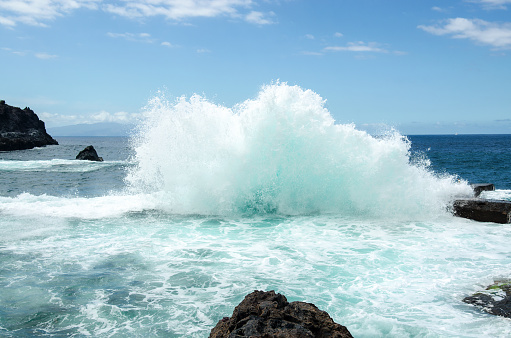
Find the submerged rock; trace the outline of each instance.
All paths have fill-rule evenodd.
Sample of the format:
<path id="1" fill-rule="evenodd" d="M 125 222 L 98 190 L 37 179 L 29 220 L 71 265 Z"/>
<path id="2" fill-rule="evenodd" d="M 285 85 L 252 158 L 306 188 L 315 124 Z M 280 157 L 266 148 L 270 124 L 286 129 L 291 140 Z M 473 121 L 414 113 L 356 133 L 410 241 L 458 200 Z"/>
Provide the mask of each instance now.
<path id="1" fill-rule="evenodd" d="M 92 145 L 85 147 L 82 151 L 78 152 L 80 153 L 76 156 L 76 159 L 80 160 L 99 161 L 103 161 L 103 158 L 98 156 L 97 152 L 96 151 Z"/>
<path id="2" fill-rule="evenodd" d="M 463 299 L 463 302 L 474 305 L 491 314 L 504 317 L 511 318 L 511 280 L 500 280 L 502 281 L 497 281 L 493 284 L 489 286 L 483 291 Z"/>
<path id="3" fill-rule="evenodd" d="M 235 309 L 231 317 L 223 317 L 211 331 L 210 338 L 277 337 L 283 338 L 300 337 L 306 338 L 311 337 L 324 338 L 328 337 L 337 338 L 352 337 L 347 328 L 333 321 L 327 312 L 319 310 L 314 304 L 296 301 L 288 304 L 286 297 L 273 291 L 254 291 L 246 297 Z"/>
<path id="4" fill-rule="evenodd" d="M 46 131 L 44 122 L 40 120 L 36 114 L 29 108 L 20 109 L 6 104 L 4 100 L 0 100 L 0 151 L 8 151 L 30 149 L 36 147 L 40 147 L 48 145 L 58 145 L 58 142 L 49 135 Z"/>

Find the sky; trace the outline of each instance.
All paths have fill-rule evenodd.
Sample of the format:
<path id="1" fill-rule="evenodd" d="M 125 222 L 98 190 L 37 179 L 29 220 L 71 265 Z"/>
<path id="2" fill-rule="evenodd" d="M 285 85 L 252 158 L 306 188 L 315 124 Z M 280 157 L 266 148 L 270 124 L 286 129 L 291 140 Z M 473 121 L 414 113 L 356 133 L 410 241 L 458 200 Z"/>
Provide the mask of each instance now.
<path id="1" fill-rule="evenodd" d="M 279 81 L 313 90 L 326 100 L 325 106 L 338 123 L 354 123 L 357 128 L 373 132 L 391 126 L 404 134 L 511 133 L 511 0 L 253 0 L 0 0 L 0 99 L 11 105 L 32 108 L 48 127 L 101 122 L 131 123 L 139 116 L 150 99 L 162 91 L 170 99 L 199 93 L 214 103 L 229 107 L 257 96 L 262 86 Z"/>

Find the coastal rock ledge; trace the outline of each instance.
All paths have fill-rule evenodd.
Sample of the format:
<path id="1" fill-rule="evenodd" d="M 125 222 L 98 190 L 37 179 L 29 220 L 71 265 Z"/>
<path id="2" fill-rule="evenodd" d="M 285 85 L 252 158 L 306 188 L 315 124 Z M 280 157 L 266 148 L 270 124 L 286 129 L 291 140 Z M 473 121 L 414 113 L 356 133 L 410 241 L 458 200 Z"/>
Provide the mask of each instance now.
<path id="1" fill-rule="evenodd" d="M 491 222 L 503 224 L 507 224 L 511 223 L 511 201 L 492 200 L 488 200 L 477 198 L 471 198 L 473 199 L 458 200 L 454 201 L 453 206 L 454 215 L 482 222 Z"/>
<path id="2" fill-rule="evenodd" d="M 261 337 L 268 338 L 272 337 L 281 338 L 347 338 L 352 336 L 346 327 L 334 322 L 327 312 L 319 310 L 314 304 L 296 301 L 288 304 L 286 297 L 273 291 L 253 291 L 235 308 L 231 317 L 224 317 L 211 331 L 209 338 L 224 338 Z"/>
<path id="3" fill-rule="evenodd" d="M 6 104 L 4 100 L 0 100 L 0 151 L 8 151 L 30 149 L 36 147 L 40 147 L 48 145 L 58 145 L 58 142 L 49 135 L 46 131 L 44 122 L 40 120 L 36 114 L 29 108 L 20 109 Z"/>

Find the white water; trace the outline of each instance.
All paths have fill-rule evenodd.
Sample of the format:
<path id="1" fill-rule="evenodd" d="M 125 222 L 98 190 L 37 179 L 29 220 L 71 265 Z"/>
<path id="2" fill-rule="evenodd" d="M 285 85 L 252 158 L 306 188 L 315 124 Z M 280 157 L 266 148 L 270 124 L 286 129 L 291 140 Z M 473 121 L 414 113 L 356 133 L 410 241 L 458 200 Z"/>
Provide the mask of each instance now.
<path id="1" fill-rule="evenodd" d="M 30 214 L 35 208 L 41 215 L 66 217 L 97 218 L 120 216 L 130 211 L 157 210 L 175 214 L 230 215 L 276 214 L 283 215 L 338 214 L 382 219 L 417 220 L 433 219 L 448 214 L 448 208 L 454 198 L 470 196 L 472 192 L 467 183 L 449 175 L 440 176 L 428 169 L 429 161 L 424 158 L 411 158 L 409 141 L 396 132 L 377 138 L 357 129 L 352 125 L 335 124 L 330 114 L 324 107 L 324 100 L 315 92 L 279 83 L 264 87 L 256 99 L 246 101 L 232 108 L 216 105 L 197 95 L 188 100 L 182 97 L 173 102 L 166 101 L 164 97 L 155 97 L 148 106 L 138 132 L 133 138 L 134 154 L 129 163 L 126 190 L 114 192 L 105 191 L 105 195 L 91 198 L 69 196 L 59 197 L 24 193 L 14 197 L 0 197 L 0 212 L 16 215 Z M 94 162 L 59 159 L 46 160 L 0 160 L 0 172 L 86 173 L 123 165 L 123 161 Z"/>
<path id="2" fill-rule="evenodd" d="M 82 161 L 62 159 L 54 159 L 50 160 L 0 160 L 0 172 L 5 171 L 31 171 L 54 172 L 58 173 L 65 172 L 86 172 L 99 170 L 106 167 L 125 164 L 123 161 L 108 161 L 102 162 L 86 161 Z"/>
<path id="3" fill-rule="evenodd" d="M 247 101 L 231 109 L 214 104 L 197 95 L 187 100 L 182 97 L 173 104 L 160 97 L 153 99 L 146 113 L 146 119 L 135 142 L 135 166 L 126 179 L 133 190 L 146 192 L 161 191 L 167 193 L 169 209 L 176 213 L 223 214 L 274 212 L 282 214 L 339 213 L 388 217 L 400 216 L 415 218 L 445 212 L 445 206 L 458 195 L 468 195 L 472 192 L 465 182 L 457 182 L 454 177 L 439 177 L 427 170 L 425 163 L 411 164 L 408 141 L 396 132 L 383 138 L 375 138 L 351 125 L 336 124 L 324 105 L 324 100 L 314 92 L 285 84 L 275 84 L 263 88 L 256 99 Z"/>
<path id="4" fill-rule="evenodd" d="M 7 308 L 14 305 L 18 310 L 9 316 L 26 323 L 30 318 L 43 318 L 31 321 L 47 332 L 55 334 L 63 330 L 95 336 L 166 336 L 205 337 L 220 318 L 228 316 L 245 295 L 255 289 L 280 291 L 290 299 L 311 302 L 329 313 L 335 321 L 344 325 L 357 337 L 397 336 L 402 337 L 502 337 L 511 335 L 510 319 L 488 315 L 461 301 L 465 296 L 482 289 L 495 279 L 508 276 L 511 269 L 510 249 L 508 243 L 511 229 L 506 225 L 484 224 L 448 217 L 432 222 L 393 222 L 337 216 L 311 216 L 276 218 L 251 217 L 242 219 L 168 216 L 158 213 L 132 213 L 122 217 L 97 219 L 29 216 L 3 217 L 0 231 L 6 235 L 1 242 L 3 273 L 0 303 Z"/>
<path id="5" fill-rule="evenodd" d="M 511 190 L 502 190 L 498 189 L 500 190 L 490 191 L 483 191 L 480 196 L 482 198 L 489 199 L 502 200 L 506 200 L 511 201 Z"/>
<path id="6" fill-rule="evenodd" d="M 327 312 L 356 337 L 511 337 L 511 321 L 489 315 L 461 302 L 462 298 L 511 273 L 510 226 L 454 218 L 447 210 L 452 199 L 472 193 L 466 183 L 449 176 L 440 177 L 428 169 L 426 160 L 410 158 L 408 141 L 396 133 L 377 139 L 348 125 L 335 124 L 318 94 L 282 83 L 264 87 L 258 97 L 233 108 L 222 107 L 197 96 L 170 102 L 159 96 L 150 103 L 136 139 L 125 190 L 94 197 L 55 196 L 24 193 L 13 197 L 0 197 L 0 314 L 0 334 L 15 336 L 45 335 L 207 337 L 212 327 L 254 289 L 281 291 L 290 300 L 310 301 Z M 73 172 L 78 180 L 101 169 L 101 164 L 54 160 L 0 163 L 1 170 Z M 507 194 L 501 190 L 490 194 Z"/>

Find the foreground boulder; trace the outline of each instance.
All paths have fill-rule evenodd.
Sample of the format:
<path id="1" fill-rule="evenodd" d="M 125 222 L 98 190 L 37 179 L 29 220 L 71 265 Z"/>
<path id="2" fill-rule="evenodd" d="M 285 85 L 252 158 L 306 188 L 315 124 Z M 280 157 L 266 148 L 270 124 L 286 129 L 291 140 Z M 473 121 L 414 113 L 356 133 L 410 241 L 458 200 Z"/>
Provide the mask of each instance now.
<path id="1" fill-rule="evenodd" d="M 461 217 L 483 222 L 491 222 L 504 224 L 511 223 L 511 202 L 507 201 L 493 200 L 488 200 L 476 198 L 460 200 L 454 201 L 453 206 L 454 215 Z"/>
<path id="2" fill-rule="evenodd" d="M 76 159 L 80 160 L 99 161 L 103 161 L 103 158 L 98 156 L 97 152 L 96 151 L 92 145 L 85 147 L 82 151 L 78 152 L 80 153 L 76 156 Z"/>
<path id="3" fill-rule="evenodd" d="M 511 318 L 511 280 L 504 280 L 502 281 L 498 281 L 488 287 L 483 291 L 463 299 L 464 303 L 472 304 L 491 314 L 504 317 Z"/>
<path id="4" fill-rule="evenodd" d="M 347 328 L 334 322 L 326 312 L 320 310 L 313 304 L 302 302 L 297 302 L 288 303 L 286 297 L 273 291 L 254 291 L 246 297 L 235 309 L 231 317 L 225 317 L 211 330 L 210 338 L 270 337 L 287 338 L 321 338 L 337 338 L 352 337 Z"/>
<path id="5" fill-rule="evenodd" d="M 36 114 L 29 108 L 20 109 L 6 104 L 4 100 L 0 100 L 0 151 L 8 151 L 30 149 L 36 147 L 40 147 L 48 145 L 58 145 L 58 142 L 49 135 L 46 131 L 44 122 L 40 120 Z"/>

